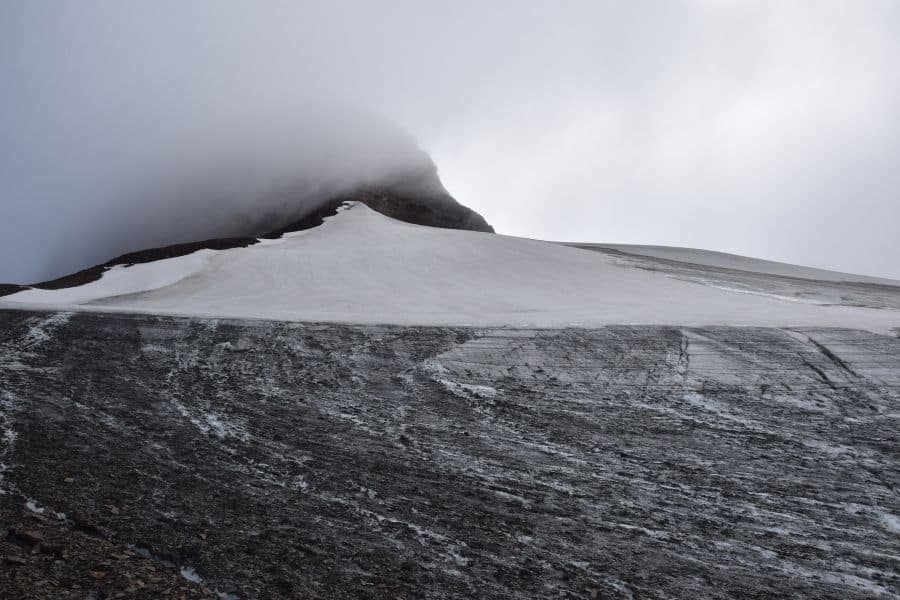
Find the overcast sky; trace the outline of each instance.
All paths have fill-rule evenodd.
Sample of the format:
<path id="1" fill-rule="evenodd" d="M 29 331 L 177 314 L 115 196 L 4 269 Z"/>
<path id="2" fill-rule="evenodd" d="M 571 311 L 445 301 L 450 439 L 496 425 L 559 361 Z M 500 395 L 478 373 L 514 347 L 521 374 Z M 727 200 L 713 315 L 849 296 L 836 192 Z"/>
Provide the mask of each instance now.
<path id="1" fill-rule="evenodd" d="M 0 196 L 4 214 L 0 227 L 0 280 L 29 281 L 64 272 L 106 250 L 98 246 L 81 256 L 78 241 L 110 235 L 120 247 L 132 238 L 123 221 L 165 228 L 170 215 L 183 222 L 183 210 L 139 189 L 157 176 L 160 160 L 193 172 L 198 164 L 239 190 L 247 178 L 230 167 L 269 136 L 280 141 L 266 146 L 275 171 L 306 171 L 393 168 L 411 156 L 403 143 L 371 144 L 383 129 L 317 119 L 323 103 L 351 104 L 381 115 L 405 128 L 433 158 L 448 189 L 457 199 L 482 213 L 498 232 L 544 239 L 700 247 L 853 272 L 900 277 L 900 1 L 872 0 L 507 1 L 244 1 L 7 0 L 0 4 Z M 329 123 L 303 138 L 304 150 L 283 142 L 312 122 Z M 352 160 L 342 158 L 357 133 L 368 150 Z M 145 202 L 142 210 L 115 212 L 125 196 Z M 228 166 L 206 164 L 212 155 L 229 157 Z M 330 131 L 344 141 L 329 147 Z"/>

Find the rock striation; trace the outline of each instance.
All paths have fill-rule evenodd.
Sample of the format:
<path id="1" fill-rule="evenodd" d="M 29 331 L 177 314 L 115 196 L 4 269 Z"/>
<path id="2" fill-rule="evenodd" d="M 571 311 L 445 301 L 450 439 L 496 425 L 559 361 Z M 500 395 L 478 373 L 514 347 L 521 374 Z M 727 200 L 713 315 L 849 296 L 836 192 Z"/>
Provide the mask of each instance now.
<path id="1" fill-rule="evenodd" d="M 858 598 L 900 598 L 900 453 L 897 408 L 900 398 L 900 338 L 850 329 L 627 326 L 561 329 L 368 326 L 0 310 L 0 519 L 8 532 L 0 545 L 0 596 L 38 598 L 385 598 Z"/>

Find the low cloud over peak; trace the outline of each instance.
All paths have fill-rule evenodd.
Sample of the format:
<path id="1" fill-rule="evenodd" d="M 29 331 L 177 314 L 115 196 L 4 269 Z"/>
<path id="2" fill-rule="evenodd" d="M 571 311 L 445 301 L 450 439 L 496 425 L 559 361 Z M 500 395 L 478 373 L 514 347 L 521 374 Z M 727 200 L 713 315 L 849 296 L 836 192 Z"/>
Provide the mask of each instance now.
<path id="1" fill-rule="evenodd" d="M 2 266 L 19 270 L 3 274 L 9 279 L 28 282 L 55 277 L 133 250 L 209 238 L 258 234 L 288 224 L 334 196 L 370 186 L 412 188 L 399 190 L 423 195 L 445 193 L 432 160 L 402 128 L 370 112 L 336 102 L 308 101 L 298 105 L 235 110 L 228 114 L 156 115 L 156 125 L 149 129 L 142 123 L 122 123 L 120 127 L 80 132 L 81 142 L 68 141 L 70 163 L 54 169 L 53 173 L 35 172 L 29 186 L 30 203 L 15 208 L 13 215 L 31 220 L 12 250 L 22 259 L 18 264 Z"/>
<path id="2" fill-rule="evenodd" d="M 75 240 L 99 235 L 107 224 L 90 221 L 103 213 L 113 234 L 132 203 L 121 199 L 147 189 L 146 218 L 162 218 L 170 208 L 157 203 L 156 189 L 206 191 L 205 173 L 236 190 L 279 187 L 285 157 L 293 161 L 293 179 L 332 181 L 330 169 L 345 160 L 359 170 L 347 179 L 406 162 L 407 151 L 374 140 L 382 135 L 339 117 L 326 128 L 355 141 L 349 146 L 315 135 L 293 155 L 281 153 L 247 169 L 245 158 L 278 148 L 309 123 L 331 122 L 318 114 L 322 107 L 357 106 L 402 125 L 433 158 L 450 193 L 505 233 L 547 239 L 676 245 L 710 249 L 898 278 L 900 159 L 900 4 L 894 0 L 767 0 L 633 2 L 517 0 L 434 2 L 416 0 L 311 2 L 219 0 L 124 2 L 117 0 L 12 0 L 0 4 L 0 183 L 6 218 L 0 222 L 0 250 L 23 258 L 3 264 L 0 279 L 37 280 L 73 268 Z M 352 157 L 361 148 L 381 148 L 367 157 Z"/>

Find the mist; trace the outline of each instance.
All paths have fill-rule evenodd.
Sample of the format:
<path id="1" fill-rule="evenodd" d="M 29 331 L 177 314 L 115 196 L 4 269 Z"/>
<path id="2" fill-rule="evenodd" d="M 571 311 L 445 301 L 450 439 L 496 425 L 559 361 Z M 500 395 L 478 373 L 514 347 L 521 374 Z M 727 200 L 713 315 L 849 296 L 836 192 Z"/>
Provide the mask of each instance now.
<path id="1" fill-rule="evenodd" d="M 152 131 L 127 123 L 115 126 L 103 124 L 95 131 L 78 132 L 78 149 L 46 170 L 34 173 L 34 180 L 22 180 L 30 199 L 19 216 L 30 220 L 6 236 L 20 236 L 10 251 L 22 257 L 20 277 L 49 278 L 101 262 L 128 251 L 209 238 L 258 235 L 294 221 L 332 197 L 364 186 L 427 181 L 435 166 L 412 138 L 395 124 L 355 107 L 310 100 L 301 105 L 269 111 L 240 110 L 230 114 L 155 115 Z M 36 273 L 27 261 L 37 258 L 45 260 Z M 74 142 L 62 141 L 60 147 L 75 147 Z"/>
<path id="2" fill-rule="evenodd" d="M 706 248 L 861 273 L 900 277 L 900 202 L 900 81 L 895 75 L 900 54 L 900 5 L 889 0 L 800 2 L 733 1 L 615 2 L 357 2 L 16 0 L 0 5 L 0 191 L 4 217 L 0 223 L 0 281 L 33 282 L 64 274 L 143 247 L 241 232 L 298 214 L 331 193 L 435 167 L 453 197 L 484 215 L 500 233 L 569 241 L 663 244 Z"/>
<path id="3" fill-rule="evenodd" d="M 401 125 L 326 86 L 311 87 L 307 76 L 277 85 L 258 73 L 227 73 L 202 59 L 192 64 L 188 44 L 177 42 L 192 31 L 190 19 L 170 18 L 181 11 L 132 6 L 143 17 L 126 16 L 121 5 L 102 3 L 40 6 L 30 4 L 4 9 L 4 25 L 18 19 L 22 28 L 6 32 L 5 75 L 14 77 L 13 97 L 5 99 L 2 156 L 5 218 L 3 226 L 1 281 L 33 282 L 66 274 L 129 251 L 207 238 L 259 234 L 293 221 L 334 196 L 367 185 L 426 185 L 441 193 L 433 162 Z M 264 57 L 250 53 L 248 69 Z M 64 46 L 48 52 L 46 44 Z"/>

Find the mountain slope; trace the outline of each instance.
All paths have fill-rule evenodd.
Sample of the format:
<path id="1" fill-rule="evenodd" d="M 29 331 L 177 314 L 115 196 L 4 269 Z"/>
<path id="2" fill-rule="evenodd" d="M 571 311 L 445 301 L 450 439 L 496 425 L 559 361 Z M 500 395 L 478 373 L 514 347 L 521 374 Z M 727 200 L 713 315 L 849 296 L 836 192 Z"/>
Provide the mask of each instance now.
<path id="1" fill-rule="evenodd" d="M 676 259 L 608 248 L 588 249 L 472 231 L 415 225 L 385 216 L 361 201 L 312 215 L 307 229 L 137 253 L 52 289 L 22 289 L 0 300 L 0 517 L 8 531 L 0 543 L 0 597 L 56 598 L 468 598 L 576 597 L 583 598 L 891 598 L 898 585 L 897 406 L 900 390 L 900 339 L 890 331 L 900 325 L 900 286 L 783 266 L 756 265 L 680 252 Z"/>
<path id="2" fill-rule="evenodd" d="M 769 275 L 843 283 L 853 282 L 897 286 L 900 282 L 890 279 L 839 272 L 771 261 L 714 251 L 690 248 L 662 246 L 622 244 L 572 243 L 564 242 L 565 245 L 601 252 L 612 252 L 664 261 L 671 261 L 709 267 Z"/>
<path id="3" fill-rule="evenodd" d="M 594 326 L 619 323 L 699 325 L 838 326 L 887 331 L 900 326 L 900 287 L 853 282 L 840 283 L 791 278 L 790 285 L 807 287 L 796 293 L 765 287 L 769 280 L 785 285 L 777 275 L 757 274 L 743 287 L 711 277 L 681 273 L 670 265 L 649 266 L 621 260 L 621 256 L 521 238 L 412 225 L 386 217 L 357 202 L 319 226 L 248 246 L 218 251 L 206 249 L 180 257 L 107 270 L 99 281 L 61 290 L 24 290 L 1 299 L 3 305 L 222 317 L 370 323 L 545 326 Z"/>
<path id="4" fill-rule="evenodd" d="M 587 329 L 399 327 L 0 310 L 0 520 L 10 532 L 0 543 L 0 598 L 224 598 L 248 600 L 304 598 L 590 598 L 833 599 L 896 598 L 900 576 L 897 410 L 900 394 L 900 339 L 853 330 L 617 326 Z"/>
<path id="5" fill-rule="evenodd" d="M 239 235 L 230 229 L 231 236 L 179 243 L 129 252 L 101 264 L 95 265 L 64 276 L 30 285 L 0 283 L 0 297 L 32 287 L 39 289 L 58 289 L 79 286 L 99 279 L 108 269 L 120 265 L 126 266 L 182 256 L 204 249 L 219 250 L 249 246 L 257 243 L 259 238 L 276 239 L 285 233 L 298 231 L 321 225 L 325 217 L 334 215 L 345 202 L 362 203 L 381 213 L 405 222 L 422 225 L 493 233 L 493 229 L 480 214 L 456 201 L 444 188 L 437 175 L 435 167 L 429 162 L 429 167 L 376 185 L 370 185 L 318 202 L 312 208 L 301 203 L 291 211 L 283 209 L 286 214 L 300 214 L 288 222 L 266 219 L 259 223 L 258 219 L 245 219 L 246 223 L 239 229 Z M 288 198 L 284 203 L 289 206 L 294 203 Z M 264 223 L 277 228 L 268 229 Z"/>

